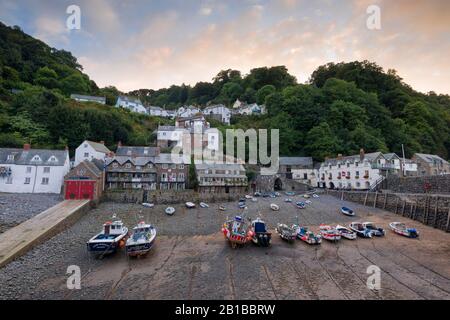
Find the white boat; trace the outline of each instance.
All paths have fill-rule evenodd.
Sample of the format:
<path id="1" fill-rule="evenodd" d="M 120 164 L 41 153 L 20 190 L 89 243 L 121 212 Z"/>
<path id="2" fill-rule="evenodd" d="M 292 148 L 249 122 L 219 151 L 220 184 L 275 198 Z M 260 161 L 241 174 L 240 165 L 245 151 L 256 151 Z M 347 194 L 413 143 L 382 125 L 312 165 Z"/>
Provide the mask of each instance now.
<path id="1" fill-rule="evenodd" d="M 219 206 L 219 210 L 221 211 L 225 211 L 226 209 L 226 207 L 224 206 Z"/>
<path id="2" fill-rule="evenodd" d="M 257 198 L 256 197 L 252 197 L 252 202 L 257 202 Z"/>
<path id="3" fill-rule="evenodd" d="M 284 201 L 287 203 L 292 203 L 292 199 L 290 198 L 286 198 Z"/>
<path id="4" fill-rule="evenodd" d="M 314 199 L 315 198 L 319 198 L 319 195 L 315 194 L 313 194 Z"/>
<path id="5" fill-rule="evenodd" d="M 356 239 L 357 237 L 356 233 L 344 226 L 338 225 L 337 224 L 336 229 L 342 237 L 347 239 L 352 240 Z"/>
<path id="6" fill-rule="evenodd" d="M 143 255 L 149 252 L 153 245 L 156 237 L 156 229 L 152 225 L 148 224 L 147 225 L 144 221 L 140 221 L 133 229 L 132 235 L 128 239 L 126 243 L 126 253 L 130 256 L 138 256 Z"/>
<path id="7" fill-rule="evenodd" d="M 309 199 L 310 197 L 310 195 L 306 194 L 305 194 L 302 196 L 306 199 Z"/>
<path id="8" fill-rule="evenodd" d="M 142 206 L 150 208 L 153 208 L 154 206 L 154 204 L 152 203 L 142 203 Z"/>
<path id="9" fill-rule="evenodd" d="M 349 228 L 353 231 L 359 236 L 365 238 L 372 238 L 372 231 L 366 227 L 363 223 L 359 222 L 352 222 L 351 224 L 350 222 Z"/>
<path id="10" fill-rule="evenodd" d="M 186 202 L 185 204 L 187 208 L 195 208 L 196 204 L 195 206 L 195 203 L 191 202 Z"/>
<path id="11" fill-rule="evenodd" d="M 270 203 L 270 208 L 274 211 L 279 211 L 280 207 L 279 209 L 279 206 L 273 203 L 271 205 Z"/>
<path id="12" fill-rule="evenodd" d="M 371 222 L 364 222 L 363 225 L 366 229 L 370 230 L 373 236 L 380 237 L 384 236 L 385 234 L 385 230 L 382 228 L 377 226 L 375 223 Z"/>
<path id="13" fill-rule="evenodd" d="M 168 215 L 172 216 L 175 212 L 175 208 L 173 207 L 168 207 L 165 209 L 165 213 Z"/>
<path id="14" fill-rule="evenodd" d="M 128 228 L 124 226 L 121 220 L 117 220 L 112 222 L 109 221 L 103 224 L 103 230 L 99 233 L 90 239 L 87 243 L 87 250 L 92 253 L 104 255 L 116 252 L 118 248 L 123 247 L 128 236 Z"/>
<path id="15" fill-rule="evenodd" d="M 252 199 L 252 196 L 250 195 L 245 195 L 245 198 L 248 199 Z"/>
<path id="16" fill-rule="evenodd" d="M 391 229 L 391 230 L 400 235 L 411 238 L 415 238 L 419 237 L 419 232 L 414 228 L 408 228 L 404 223 L 398 222 L 393 222 L 389 224 L 389 226 Z"/>
<path id="17" fill-rule="evenodd" d="M 200 202 L 199 204 L 201 208 L 209 208 L 209 205 L 203 202 Z"/>
<path id="18" fill-rule="evenodd" d="M 319 228 L 320 228 L 320 233 L 323 239 L 324 239 L 335 242 L 341 239 L 341 235 L 340 234 L 336 229 L 331 227 L 332 226 L 322 224 Z"/>
<path id="19" fill-rule="evenodd" d="M 355 212 L 351 209 L 346 207 L 342 207 L 341 209 L 341 213 L 345 214 L 343 215 L 351 216 L 355 216 Z"/>

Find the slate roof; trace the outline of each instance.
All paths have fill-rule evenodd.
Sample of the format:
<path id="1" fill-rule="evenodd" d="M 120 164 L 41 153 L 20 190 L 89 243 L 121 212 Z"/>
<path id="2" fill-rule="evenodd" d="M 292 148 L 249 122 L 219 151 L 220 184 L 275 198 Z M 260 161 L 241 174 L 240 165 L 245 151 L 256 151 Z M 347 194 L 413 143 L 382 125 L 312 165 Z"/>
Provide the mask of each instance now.
<path id="1" fill-rule="evenodd" d="M 111 152 L 104 144 L 87 140 L 86 139 L 86 143 L 88 143 L 92 148 L 98 152 L 106 153 L 106 154 Z"/>
<path id="2" fill-rule="evenodd" d="M 337 158 L 328 159 L 323 162 L 323 165 L 327 166 L 328 165 L 335 165 L 339 163 L 345 163 L 350 162 L 348 163 L 353 163 L 356 161 L 360 161 L 360 155 L 358 154 L 356 155 L 348 156 L 340 158 L 341 159 Z M 372 153 L 366 153 L 364 159 L 369 161 L 370 162 L 376 160 L 379 156 L 383 156 L 384 155 L 380 152 L 376 152 Z"/>
<path id="3" fill-rule="evenodd" d="M 313 165 L 313 161 L 312 157 L 279 157 L 279 165 L 287 165 L 294 166 L 296 165 L 312 167 Z"/>
<path id="4" fill-rule="evenodd" d="M 140 104 L 142 105 L 142 103 L 140 99 L 135 97 L 130 97 L 121 95 L 121 96 L 118 97 L 118 100 Z"/>
<path id="5" fill-rule="evenodd" d="M 417 153 L 414 155 L 425 161 L 429 163 L 433 163 L 438 162 L 447 163 L 449 162 L 445 160 L 437 155 L 427 154 Z"/>
<path id="6" fill-rule="evenodd" d="M 116 156 L 121 156 L 142 157 L 152 157 L 156 156 L 160 148 L 156 147 L 143 147 L 125 146 L 121 146 L 117 148 L 116 152 Z"/>
<path id="7" fill-rule="evenodd" d="M 68 158 L 68 150 L 57 150 L 37 149 L 33 149 L 27 150 L 15 148 L 0 148 L 0 163 L 3 164 L 28 165 L 34 165 L 57 166 L 63 166 Z M 8 155 L 12 155 L 11 154 L 15 156 L 12 160 L 8 160 Z M 37 160 L 32 160 L 36 155 L 40 158 Z M 55 161 L 51 161 L 51 158 L 54 156 Z"/>

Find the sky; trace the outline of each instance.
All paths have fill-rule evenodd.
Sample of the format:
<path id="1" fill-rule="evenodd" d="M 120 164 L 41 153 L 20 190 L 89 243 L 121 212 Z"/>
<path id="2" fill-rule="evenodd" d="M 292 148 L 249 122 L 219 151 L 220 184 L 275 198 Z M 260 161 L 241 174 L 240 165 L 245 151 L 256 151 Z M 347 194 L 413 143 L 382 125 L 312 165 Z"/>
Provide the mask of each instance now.
<path id="1" fill-rule="evenodd" d="M 330 62 L 365 60 L 376 62 L 386 70 L 395 69 L 405 82 L 418 91 L 450 94 L 450 1 L 445 0 L 256 0 L 127 0 L 0 0 L 0 20 L 7 25 L 18 25 L 27 33 L 56 48 L 71 51 L 81 64 L 85 71 L 100 87 L 112 85 L 125 92 L 142 88 L 155 89 L 183 83 L 192 85 L 200 81 L 210 81 L 221 69 L 236 69 L 245 74 L 255 67 L 285 65 L 301 84 L 306 82 L 317 67 Z M 79 5 L 81 13 L 80 30 L 70 30 L 65 26 L 70 14 L 66 13 L 68 5 Z M 366 12 L 371 4 L 380 7 L 380 29 L 367 28 L 367 20 L 373 21 L 373 11 Z"/>

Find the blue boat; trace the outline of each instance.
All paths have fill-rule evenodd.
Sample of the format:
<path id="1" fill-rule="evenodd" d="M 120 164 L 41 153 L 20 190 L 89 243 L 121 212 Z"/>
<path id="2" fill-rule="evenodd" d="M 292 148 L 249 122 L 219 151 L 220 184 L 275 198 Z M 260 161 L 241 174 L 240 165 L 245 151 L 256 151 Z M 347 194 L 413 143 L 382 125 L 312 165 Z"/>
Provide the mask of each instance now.
<path id="1" fill-rule="evenodd" d="M 342 206 L 341 211 L 344 215 L 351 216 L 355 216 L 355 214 L 353 210 L 349 208 L 345 207 L 343 207 Z"/>
<path id="2" fill-rule="evenodd" d="M 150 224 L 146 224 L 145 222 L 141 221 L 137 226 L 133 228 L 133 233 L 128 239 L 126 243 L 126 253 L 130 256 L 138 256 L 143 255 L 149 252 L 153 245 L 155 241 L 156 237 L 156 229 Z"/>
<path id="3" fill-rule="evenodd" d="M 306 205 L 304 202 L 300 201 L 301 202 L 297 202 L 296 205 L 298 208 L 303 209 L 307 206 Z"/>
<path id="4" fill-rule="evenodd" d="M 119 220 L 113 222 L 107 221 L 103 226 L 103 230 L 99 233 L 90 239 L 87 243 L 87 250 L 92 253 L 96 254 L 103 255 L 114 253 L 120 248 L 124 246 L 128 235 L 128 228 Z"/>

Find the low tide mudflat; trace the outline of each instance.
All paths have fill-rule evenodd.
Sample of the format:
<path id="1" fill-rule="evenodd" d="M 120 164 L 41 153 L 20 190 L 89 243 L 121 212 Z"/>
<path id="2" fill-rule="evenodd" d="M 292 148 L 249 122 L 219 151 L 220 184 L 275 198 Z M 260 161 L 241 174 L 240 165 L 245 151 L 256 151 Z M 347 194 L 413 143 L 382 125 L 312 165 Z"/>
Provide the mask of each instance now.
<path id="1" fill-rule="evenodd" d="M 292 204 L 283 202 L 283 197 L 273 199 L 260 197 L 256 203 L 248 202 L 247 216 L 253 218 L 260 214 L 272 230 L 280 222 L 289 224 L 297 222 L 309 226 L 316 232 L 320 223 L 334 223 L 347 224 L 352 220 L 372 221 L 387 229 L 390 221 L 403 221 L 421 231 L 421 239 L 407 239 L 394 234 L 388 230 L 385 238 L 342 240 L 335 244 L 324 241 L 321 246 L 310 246 L 300 241 L 290 244 L 284 242 L 274 233 L 271 248 L 260 248 L 249 244 L 242 248 L 232 249 L 219 231 L 225 219 L 239 213 L 236 203 L 220 203 L 210 204 L 210 208 L 187 209 L 181 205 L 176 206 L 175 216 L 166 216 L 163 205 L 148 209 L 139 205 L 104 203 L 90 212 L 71 227 L 0 269 L 0 299 L 259 299 L 450 299 L 450 234 L 432 228 L 388 212 L 341 201 L 333 197 L 324 195 L 317 199 L 312 199 L 312 204 L 302 211 Z M 114 213 L 130 228 L 141 219 L 156 225 L 159 233 L 154 248 L 146 257 L 128 260 L 123 251 L 99 260 L 86 253 L 86 241 L 99 231 L 104 222 L 111 219 Z M 78 265 L 82 270 L 81 290 L 69 290 L 66 285 L 67 277 L 66 271 L 69 265 Z M 367 268 L 371 265 L 377 265 L 381 270 L 381 291 L 372 291 L 367 288 Z M 344 217 L 338 210 L 344 205 L 354 208 L 358 214 L 356 218 Z M 269 203 L 278 203 L 281 211 L 275 212 L 270 210 Z M 226 212 L 217 210 L 220 204 L 227 206 Z M 297 195 L 294 200 L 302 199 Z"/>

